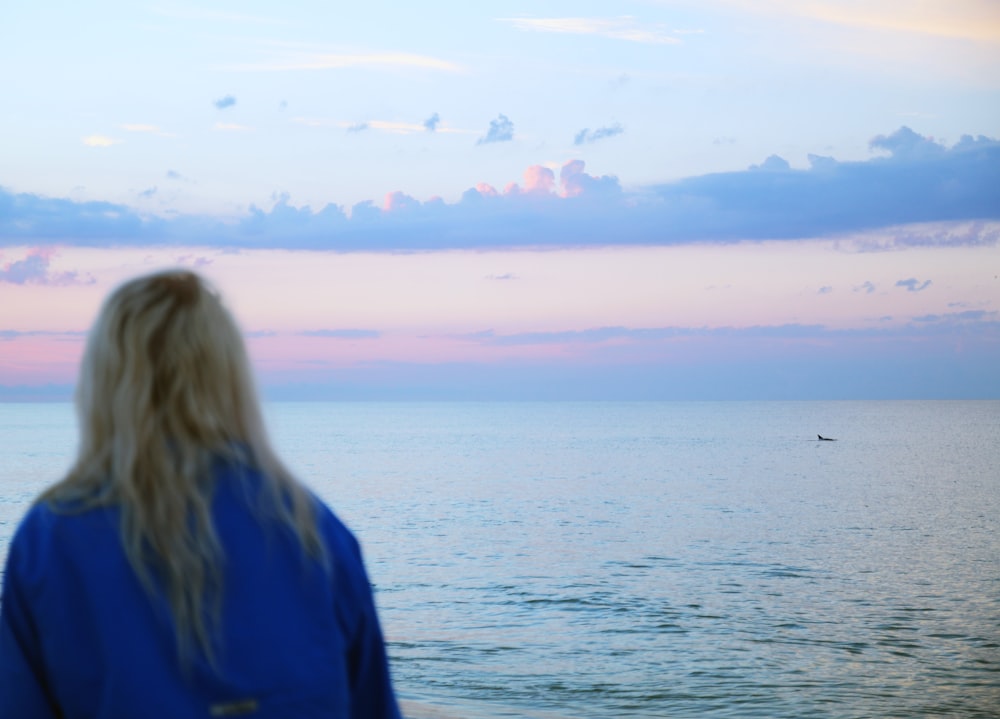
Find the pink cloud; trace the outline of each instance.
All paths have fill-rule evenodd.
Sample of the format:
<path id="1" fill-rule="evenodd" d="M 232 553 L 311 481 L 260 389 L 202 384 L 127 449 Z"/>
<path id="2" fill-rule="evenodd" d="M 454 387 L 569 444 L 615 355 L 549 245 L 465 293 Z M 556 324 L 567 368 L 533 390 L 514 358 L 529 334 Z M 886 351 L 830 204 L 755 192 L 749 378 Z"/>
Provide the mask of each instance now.
<path id="1" fill-rule="evenodd" d="M 421 203 L 414 198 L 400 191 L 396 191 L 387 194 L 384 201 L 383 209 L 388 212 L 397 211 L 419 207 Z"/>
<path id="2" fill-rule="evenodd" d="M 575 159 L 566 162 L 560 170 L 559 189 L 557 193 L 555 173 L 549 168 L 541 165 L 531 165 L 524 171 L 524 188 L 513 182 L 508 184 L 503 191 L 503 196 L 516 196 L 526 194 L 567 198 L 576 197 L 586 194 L 620 192 L 620 186 L 616 177 L 610 176 L 593 176 L 585 172 L 585 161 Z M 489 184 L 481 183 L 474 188 L 483 196 L 497 196 L 497 191 Z"/>
<path id="3" fill-rule="evenodd" d="M 597 192 L 604 194 L 620 194 L 620 186 L 616 177 L 607 175 L 598 177 L 584 173 L 585 164 L 583 160 L 575 159 L 564 163 L 560 173 L 560 183 L 563 197 L 577 197 L 585 193 L 590 194 Z"/>
<path id="4" fill-rule="evenodd" d="M 546 194 L 552 194 L 555 184 L 555 175 L 550 169 L 540 165 L 533 165 L 526 170 L 524 175 L 525 187 L 526 192 Z"/>

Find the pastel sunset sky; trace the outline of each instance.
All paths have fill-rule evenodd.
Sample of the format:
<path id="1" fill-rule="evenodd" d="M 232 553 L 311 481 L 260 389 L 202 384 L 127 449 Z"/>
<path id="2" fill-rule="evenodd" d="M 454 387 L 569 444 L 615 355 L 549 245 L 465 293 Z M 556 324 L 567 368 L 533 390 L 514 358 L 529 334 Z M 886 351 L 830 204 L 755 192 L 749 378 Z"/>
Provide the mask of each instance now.
<path id="1" fill-rule="evenodd" d="M 265 397 L 282 399 L 651 399 L 998 398 L 1000 386 L 1000 6 L 995 0 L 657 0 L 609 2 L 286 2 L 57 1 L 5 7 L 0 46 L 0 401 L 70 398 L 87 330 L 107 292 L 126 278 L 165 267 L 192 266 L 218 286 L 243 327 Z"/>

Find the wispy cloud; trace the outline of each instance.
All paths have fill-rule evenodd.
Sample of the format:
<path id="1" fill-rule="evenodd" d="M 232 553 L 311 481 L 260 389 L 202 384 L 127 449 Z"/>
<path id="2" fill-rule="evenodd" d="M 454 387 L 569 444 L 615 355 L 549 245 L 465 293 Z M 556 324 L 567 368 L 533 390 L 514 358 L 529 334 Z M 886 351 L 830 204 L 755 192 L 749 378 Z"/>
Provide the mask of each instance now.
<path id="1" fill-rule="evenodd" d="M 222 110 L 235 106 L 237 102 L 236 98 L 231 95 L 227 95 L 214 101 L 214 105 L 217 109 Z"/>
<path id="2" fill-rule="evenodd" d="M 730 4 L 737 4 L 751 11 L 805 17 L 811 19 L 850 27 L 990 42 L 1000 42 L 1000 7 L 992 0 L 951 0 L 947 2 L 913 2 L 909 0 L 885 0 L 875 3 L 864 0 L 814 0 L 808 3 L 797 0 L 730 0 Z"/>
<path id="3" fill-rule="evenodd" d="M 252 130 L 247 126 L 236 123 L 217 122 L 214 126 L 215 130 L 226 131 L 235 131 L 239 132 Z"/>
<path id="4" fill-rule="evenodd" d="M 55 331 L 51 330 L 20 330 L 0 329 L 0 342 L 5 341 L 13 341 L 27 337 L 61 337 L 78 339 L 86 337 L 88 333 L 86 331 L 78 330 Z"/>
<path id="5" fill-rule="evenodd" d="M 372 129 L 393 134 L 413 134 L 425 131 L 424 125 L 420 124 L 390 121 L 374 120 L 370 120 L 363 124 Z"/>
<path id="6" fill-rule="evenodd" d="M 540 32 L 599 36 L 613 39 L 646 44 L 676 44 L 681 41 L 663 25 L 642 26 L 634 17 L 624 16 L 616 18 L 596 18 L 574 17 L 550 18 L 500 18 L 499 21 L 507 23 L 520 30 Z"/>
<path id="7" fill-rule="evenodd" d="M 378 330 L 347 328 L 344 329 L 327 329 L 307 330 L 297 333 L 302 336 L 344 339 L 377 339 L 382 335 Z"/>
<path id="8" fill-rule="evenodd" d="M 82 143 L 90 147 L 101 147 L 99 148 L 109 147 L 122 142 L 120 139 L 118 139 L 102 135 L 92 135 L 82 138 Z"/>
<path id="9" fill-rule="evenodd" d="M 176 133 L 166 132 L 159 127 L 154 125 L 138 123 L 126 123 L 120 125 L 120 128 L 128 132 L 151 134 L 162 137 L 176 137 Z"/>
<path id="10" fill-rule="evenodd" d="M 92 284 L 96 281 L 92 276 L 75 272 L 56 272 L 51 270 L 50 266 L 54 251 L 39 248 L 30 250 L 27 255 L 22 259 L 6 263 L 0 267 L 0 283 L 16 284 L 18 285 L 31 284 L 61 286 L 81 284 Z"/>
<path id="11" fill-rule="evenodd" d="M 822 325 L 785 324 L 757 326 L 743 328 L 725 327 L 689 327 L 683 326 L 641 327 L 637 328 L 620 326 L 599 327 L 580 330 L 544 331 L 502 334 L 489 330 L 452 336 L 456 339 L 485 344 L 506 346 L 517 345 L 592 344 L 618 343 L 622 341 L 653 342 L 689 337 L 743 337 L 766 338 L 796 338 L 815 337 L 830 331 Z"/>
<path id="12" fill-rule="evenodd" d="M 478 145 L 501 142 L 511 141 L 514 136 L 514 124 L 505 114 L 499 114 L 497 118 L 491 121 L 489 128 L 485 135 L 477 141 Z"/>
<path id="13" fill-rule="evenodd" d="M 596 142 L 600 140 L 618 135 L 624 133 L 624 128 L 618 123 L 598 128 L 592 131 L 588 128 L 584 128 L 575 135 L 573 143 L 577 146 Z"/>
<path id="14" fill-rule="evenodd" d="M 911 292 L 919 292 L 924 290 L 932 284 L 932 280 L 925 280 L 922 282 L 915 278 L 909 278 L 907 279 L 900 280 L 895 283 L 895 287 L 902 287 Z"/>
<path id="15" fill-rule="evenodd" d="M 729 340 L 802 340 L 924 336 L 938 334 L 947 329 L 977 327 L 1000 339 L 1000 312 L 978 310 L 952 313 L 926 315 L 912 318 L 911 322 L 882 327 L 856 328 L 832 328 L 822 324 L 804 324 L 792 323 L 741 327 L 727 326 L 669 326 L 647 327 L 609 326 L 574 330 L 536 331 L 504 334 L 489 330 L 453 335 L 451 339 L 473 343 L 498 346 L 567 345 L 587 346 L 621 346 L 625 344 L 655 344 L 693 338 L 705 338 Z"/>
<path id="16" fill-rule="evenodd" d="M 424 134 L 428 132 L 455 134 L 473 134 L 474 131 L 445 127 L 436 113 L 430 118 L 420 123 L 407 122 L 395 120 L 384 120 L 372 119 L 360 122 L 348 122 L 338 119 L 314 117 L 292 117 L 291 122 L 313 128 L 338 127 L 351 132 L 356 132 L 364 130 L 371 130 L 393 134 L 403 135 Z"/>
<path id="17" fill-rule="evenodd" d="M 939 314 L 931 314 L 914 317 L 913 321 L 917 323 L 934 325 L 939 326 L 962 327 L 975 324 L 988 323 L 996 325 L 1000 319 L 1000 311 L 974 310 Z"/>

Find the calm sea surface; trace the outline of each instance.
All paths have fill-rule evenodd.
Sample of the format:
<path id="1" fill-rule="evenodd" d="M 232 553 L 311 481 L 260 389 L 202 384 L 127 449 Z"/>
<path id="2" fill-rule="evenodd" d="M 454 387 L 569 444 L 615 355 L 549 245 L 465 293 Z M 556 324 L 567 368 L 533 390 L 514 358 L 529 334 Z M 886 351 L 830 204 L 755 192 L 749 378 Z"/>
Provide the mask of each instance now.
<path id="1" fill-rule="evenodd" d="M 412 719 L 675 717 L 1000 717 L 1000 402 L 550 403 L 293 403 L 268 406 L 271 432 L 284 458 L 360 536 L 376 589 L 398 691 Z M 0 558 L 30 498 L 65 470 L 75 447 L 75 425 L 69 405 L 0 404 Z M 817 432 L 838 442 L 817 442 Z"/>

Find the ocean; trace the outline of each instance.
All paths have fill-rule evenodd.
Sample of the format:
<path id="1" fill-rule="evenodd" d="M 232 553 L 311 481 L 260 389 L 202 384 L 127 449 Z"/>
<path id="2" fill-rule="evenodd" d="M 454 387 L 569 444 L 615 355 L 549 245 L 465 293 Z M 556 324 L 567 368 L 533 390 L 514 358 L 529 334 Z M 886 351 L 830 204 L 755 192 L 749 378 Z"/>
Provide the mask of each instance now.
<path id="1" fill-rule="evenodd" d="M 282 458 L 350 525 L 362 541 L 387 640 L 397 690 L 409 719 L 605 719 L 611 717 L 1000 717 L 1000 401 L 810 401 L 806 402 L 282 403 L 267 405 L 269 426 Z M 0 559 L 21 515 L 38 491 L 65 471 L 77 443 L 72 408 L 62 404 L 0 404 Z"/>

